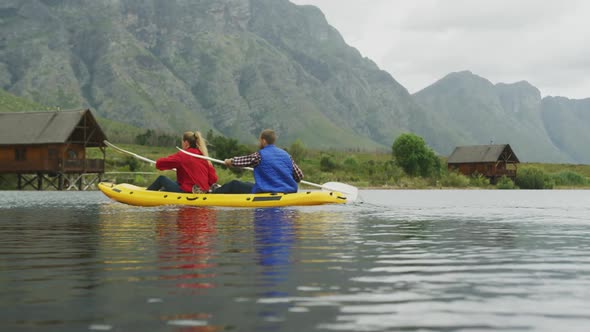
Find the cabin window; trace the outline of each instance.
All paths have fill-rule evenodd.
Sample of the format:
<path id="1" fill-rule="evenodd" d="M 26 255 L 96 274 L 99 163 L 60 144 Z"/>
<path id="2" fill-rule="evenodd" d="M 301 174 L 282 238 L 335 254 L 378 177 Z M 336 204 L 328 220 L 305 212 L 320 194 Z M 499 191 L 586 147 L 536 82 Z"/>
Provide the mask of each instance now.
<path id="1" fill-rule="evenodd" d="M 18 161 L 25 161 L 26 159 L 26 148 L 22 147 L 19 147 L 15 149 L 15 160 Z"/>
<path id="2" fill-rule="evenodd" d="M 71 150 L 71 149 L 67 151 L 68 159 L 77 159 L 77 152 L 73 150 Z"/>

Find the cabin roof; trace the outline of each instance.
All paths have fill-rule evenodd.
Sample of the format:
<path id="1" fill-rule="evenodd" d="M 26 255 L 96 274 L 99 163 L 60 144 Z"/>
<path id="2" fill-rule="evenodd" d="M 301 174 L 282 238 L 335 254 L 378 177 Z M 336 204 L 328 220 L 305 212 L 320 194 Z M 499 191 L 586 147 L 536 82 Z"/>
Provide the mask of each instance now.
<path id="1" fill-rule="evenodd" d="M 0 113 L 0 145 L 25 145 L 59 143 L 67 143 L 75 140 L 79 143 L 85 143 L 86 146 L 93 147 L 104 146 L 103 142 L 107 138 L 89 109 L 84 110 L 62 111 L 25 112 L 7 113 Z M 82 132 L 86 129 L 86 133 Z"/>
<path id="2" fill-rule="evenodd" d="M 464 146 L 460 146 L 456 147 L 452 154 L 448 157 L 448 164 L 461 163 L 476 163 L 495 162 L 501 160 L 505 160 L 508 162 L 512 162 L 519 163 L 519 161 L 509 144 L 500 144 L 496 145 L 486 145 Z"/>

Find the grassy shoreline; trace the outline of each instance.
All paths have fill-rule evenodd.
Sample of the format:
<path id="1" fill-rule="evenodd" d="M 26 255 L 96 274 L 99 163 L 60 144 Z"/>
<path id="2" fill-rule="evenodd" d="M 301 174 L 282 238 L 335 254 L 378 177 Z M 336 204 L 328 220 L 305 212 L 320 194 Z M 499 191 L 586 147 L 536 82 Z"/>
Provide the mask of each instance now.
<path id="1" fill-rule="evenodd" d="M 297 162 L 305 174 L 305 180 L 319 184 L 333 181 L 346 183 L 367 190 L 495 190 L 501 188 L 489 184 L 485 178 L 469 177 L 446 172 L 446 160 L 441 159 L 441 174 L 437 178 L 409 177 L 393 162 L 391 153 L 376 152 L 326 151 L 306 150 L 304 154 L 298 156 Z M 157 171 L 153 165 L 107 148 L 104 180 L 131 183 L 142 186 L 147 186 L 160 174 L 175 179 L 175 171 Z M 539 170 L 554 183 L 551 189 L 562 190 L 590 190 L 590 165 L 531 163 L 522 163 L 518 165 L 518 174 L 529 169 Z M 174 147 L 161 147 L 130 144 L 117 144 L 122 148 L 153 160 L 178 152 Z M 214 163 L 221 184 L 234 179 L 253 181 L 252 171 L 233 171 Z M 8 180 L 0 184 L 0 190 L 12 189 L 16 188 L 16 182 L 12 183 L 8 176 L 3 177 Z M 102 152 L 98 149 L 88 149 L 88 158 L 102 158 Z M 575 183 L 563 183 L 562 178 L 572 178 L 576 179 Z M 315 189 L 315 187 L 300 185 L 306 189 Z M 219 156 L 212 156 L 218 159 L 224 159 Z M 253 152 L 255 147 L 251 146 Z"/>
<path id="2" fill-rule="evenodd" d="M 444 189 L 498 189 L 495 185 L 491 185 L 483 178 L 472 178 L 450 174 L 446 170 L 446 159 L 441 160 L 442 168 L 440 178 L 409 177 L 393 162 L 391 153 L 376 152 L 329 151 L 306 150 L 304 155 L 298 157 L 297 163 L 304 172 L 306 181 L 317 183 L 323 183 L 333 181 L 342 182 L 359 187 L 360 189 L 389 190 L 427 189 L 435 190 Z M 584 179 L 582 183 L 563 185 L 556 183 L 552 189 L 590 189 L 590 165 L 535 163 L 522 163 L 518 165 L 518 172 L 532 168 L 540 170 L 549 176 L 555 176 L 564 172 L 573 173 Z M 109 149 L 107 153 L 107 170 L 112 171 L 157 171 L 153 166 Z M 138 145 L 122 144 L 123 148 L 154 160 L 158 158 L 172 154 L 176 152 L 175 148 L 154 147 Z M 224 183 L 236 178 L 246 181 L 253 181 L 252 173 L 248 171 L 233 172 L 218 164 L 214 164 L 219 177 L 219 183 Z M 137 178 L 137 184 L 148 185 L 156 175 L 152 178 Z M 159 172 L 174 178 L 174 172 Z M 225 157 L 213 156 L 219 160 Z M 457 183 L 452 182 L 457 179 Z"/>

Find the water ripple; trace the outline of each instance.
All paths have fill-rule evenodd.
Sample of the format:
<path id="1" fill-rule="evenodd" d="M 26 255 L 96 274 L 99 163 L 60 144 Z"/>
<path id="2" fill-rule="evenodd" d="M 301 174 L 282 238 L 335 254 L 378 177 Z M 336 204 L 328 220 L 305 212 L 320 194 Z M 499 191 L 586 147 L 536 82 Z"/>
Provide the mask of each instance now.
<path id="1" fill-rule="evenodd" d="M 186 331 L 257 330 L 414 331 L 481 331 L 486 330 L 585 331 L 590 323 L 590 227 L 590 191 L 529 192 L 525 191 L 431 191 L 362 191 L 365 203 L 341 206 L 264 209 L 195 208 L 173 207 L 139 208 L 112 202 L 98 193 L 74 193 L 0 192 L 0 320 L 5 330 L 159 330 Z"/>

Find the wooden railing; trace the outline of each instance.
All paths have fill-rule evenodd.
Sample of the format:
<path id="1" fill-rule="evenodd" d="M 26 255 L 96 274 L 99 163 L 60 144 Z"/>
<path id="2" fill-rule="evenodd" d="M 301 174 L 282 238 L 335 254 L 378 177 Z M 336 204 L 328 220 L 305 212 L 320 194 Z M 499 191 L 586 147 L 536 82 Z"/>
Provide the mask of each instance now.
<path id="1" fill-rule="evenodd" d="M 85 159 L 83 160 L 64 160 L 62 170 L 67 173 L 69 172 L 90 173 L 100 173 L 104 172 L 105 168 L 105 164 L 103 159 Z"/>
<path id="2" fill-rule="evenodd" d="M 0 163 L 0 173 L 11 173 L 18 174 L 35 173 L 39 172 L 44 173 L 60 172 L 67 173 L 103 173 L 105 170 L 105 163 L 103 159 L 69 160 L 56 160 L 26 161 L 9 161 Z"/>

